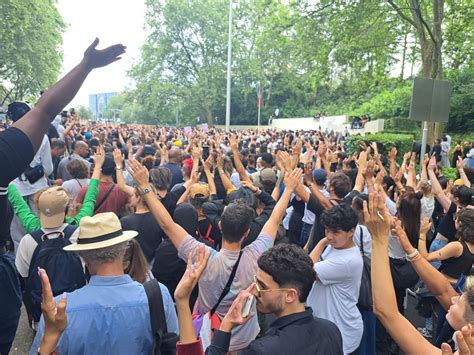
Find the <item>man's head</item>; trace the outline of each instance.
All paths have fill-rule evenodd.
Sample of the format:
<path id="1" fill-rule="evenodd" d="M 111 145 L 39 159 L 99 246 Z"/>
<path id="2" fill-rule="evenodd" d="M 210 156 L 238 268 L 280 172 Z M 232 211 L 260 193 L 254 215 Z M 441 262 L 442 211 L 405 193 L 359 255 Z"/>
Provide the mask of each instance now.
<path id="1" fill-rule="evenodd" d="M 345 203 L 333 207 L 324 211 L 321 216 L 321 223 L 325 229 L 326 237 L 330 245 L 336 249 L 344 249 L 352 245 L 352 237 L 358 222 L 358 218 L 357 213 L 353 210 L 351 206 Z"/>
<path id="2" fill-rule="evenodd" d="M 83 141 L 77 141 L 73 143 L 74 145 L 73 150 L 74 154 L 76 154 L 82 157 L 83 158 L 85 158 L 89 156 L 89 148 L 88 144 Z"/>
<path id="3" fill-rule="evenodd" d="M 14 122 L 15 122 L 22 118 L 25 114 L 31 110 L 30 106 L 24 102 L 14 102 L 10 104 L 9 104 L 7 109 L 6 116 Z"/>
<path id="4" fill-rule="evenodd" d="M 223 211 L 219 225 L 220 225 L 223 240 L 232 243 L 239 243 L 248 235 L 252 221 L 254 217 L 254 210 L 251 208 L 244 202 L 240 200 L 236 200 L 228 205 Z"/>
<path id="5" fill-rule="evenodd" d="M 346 174 L 342 173 L 336 173 L 332 175 L 332 176 L 329 182 L 328 191 L 330 194 L 340 199 L 342 199 L 351 191 L 352 185 L 350 178 Z"/>
<path id="6" fill-rule="evenodd" d="M 261 164 L 263 168 L 271 168 L 273 163 L 273 156 L 269 153 L 265 152 L 261 154 Z"/>
<path id="7" fill-rule="evenodd" d="M 150 174 L 151 180 L 154 186 L 157 190 L 162 191 L 168 190 L 171 185 L 172 181 L 172 175 L 171 170 L 165 167 L 157 167 L 159 168 L 154 168 L 150 170 Z"/>
<path id="8" fill-rule="evenodd" d="M 169 162 L 176 163 L 180 163 L 181 157 L 181 151 L 178 149 L 171 149 L 168 154 L 168 156 Z"/>
<path id="9" fill-rule="evenodd" d="M 58 158 L 60 157 L 65 153 L 66 147 L 64 142 L 60 140 L 55 140 L 50 143 L 51 148 L 51 154 L 52 158 Z"/>
<path id="10" fill-rule="evenodd" d="M 313 170 L 312 175 L 315 182 L 318 186 L 322 186 L 325 184 L 327 177 L 327 173 L 325 169 L 323 169 L 317 168 Z"/>
<path id="11" fill-rule="evenodd" d="M 114 273 L 118 270 L 123 274 L 123 259 L 127 246 L 127 241 L 137 236 L 138 233 L 134 231 L 123 231 L 119 219 L 114 213 L 109 212 L 97 214 L 92 217 L 87 216 L 81 219 L 77 242 L 64 247 L 64 250 L 77 252 L 84 261 L 92 275 L 97 274 L 104 266 L 108 268 L 108 265 L 115 264 Z"/>
<path id="12" fill-rule="evenodd" d="M 44 228 L 59 228 L 64 222 L 68 205 L 69 205 L 69 197 L 65 190 L 62 187 L 56 186 L 45 190 L 38 196 L 37 203 L 39 211 L 41 226 Z"/>
<path id="13" fill-rule="evenodd" d="M 316 277 L 311 258 L 299 246 L 288 244 L 281 244 L 271 248 L 262 254 L 258 260 L 258 265 L 259 269 L 256 278 L 257 285 L 255 285 L 252 292 L 256 297 L 258 310 L 262 313 L 276 313 L 278 317 L 279 315 L 291 313 L 292 309 L 305 303 Z"/>
<path id="14" fill-rule="evenodd" d="M 101 170 L 102 175 L 108 176 L 112 176 L 115 170 L 115 164 L 114 159 L 110 156 L 106 155 Z"/>

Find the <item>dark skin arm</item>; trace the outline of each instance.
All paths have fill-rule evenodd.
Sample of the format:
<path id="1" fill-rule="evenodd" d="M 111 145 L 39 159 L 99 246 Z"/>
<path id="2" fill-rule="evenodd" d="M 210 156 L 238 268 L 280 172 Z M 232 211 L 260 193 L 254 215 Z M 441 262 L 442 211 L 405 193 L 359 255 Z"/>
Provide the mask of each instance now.
<path id="1" fill-rule="evenodd" d="M 124 53 L 126 46 L 119 44 L 100 50 L 95 49 L 100 40 L 96 39 L 87 49 L 81 62 L 60 80 L 46 91 L 43 94 L 35 107 L 12 126 L 20 130 L 28 137 L 31 142 L 35 152 L 39 149 L 44 135 L 47 131 L 52 119 L 72 100 L 80 88 L 86 78 L 93 69 L 105 66 L 120 59 L 120 55 Z"/>

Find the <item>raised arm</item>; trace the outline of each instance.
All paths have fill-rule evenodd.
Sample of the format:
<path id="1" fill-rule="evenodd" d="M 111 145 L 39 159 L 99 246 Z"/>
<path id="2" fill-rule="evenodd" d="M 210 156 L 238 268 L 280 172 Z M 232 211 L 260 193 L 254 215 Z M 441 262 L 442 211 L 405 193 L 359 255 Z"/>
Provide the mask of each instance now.
<path id="1" fill-rule="evenodd" d="M 164 233 L 169 237 L 176 249 L 178 249 L 183 241 L 189 234 L 179 225 L 175 223 L 166 209 L 153 193 L 149 181 L 149 177 L 148 170 L 136 160 L 129 160 L 128 170 L 133 177 L 142 193 L 142 197 L 146 202 L 150 211 L 158 222 Z"/>
<path id="2" fill-rule="evenodd" d="M 238 149 L 238 145 L 236 137 L 233 134 L 230 138 L 230 141 L 231 147 L 233 154 L 233 158 L 235 166 L 236 169 L 239 174 L 240 180 L 243 181 L 247 181 L 251 182 L 251 178 L 246 174 L 245 168 L 242 163 L 240 156 L 239 150 Z"/>
<path id="3" fill-rule="evenodd" d="M 394 288 L 390 269 L 388 251 L 388 243 L 391 221 L 391 217 L 386 208 L 384 202 L 379 194 L 369 194 L 369 203 L 364 202 L 364 220 L 372 237 L 371 277 L 372 285 L 372 292 L 374 312 L 385 328 L 400 347 L 404 353 L 411 354 L 434 354 L 441 352 L 429 343 L 405 317 L 398 311 Z"/>
<path id="4" fill-rule="evenodd" d="M 300 178 L 302 174 L 301 169 L 296 168 L 291 173 L 287 173 L 284 180 L 285 184 L 285 189 L 282 195 L 279 200 L 275 206 L 273 211 L 269 219 L 263 227 L 262 232 L 270 236 L 274 239 L 276 238 L 277 232 L 284 215 L 290 199 L 292 193 L 296 187 L 300 182 Z"/>
<path id="5" fill-rule="evenodd" d="M 423 281 L 431 292 L 438 300 L 445 310 L 448 310 L 452 303 L 451 300 L 453 296 L 457 296 L 457 294 L 445 276 L 440 273 L 437 269 L 432 266 L 426 258 L 422 257 L 420 252 L 419 252 L 413 247 L 401 225 L 400 221 L 395 221 L 393 224 L 393 232 L 398 238 L 407 255 L 413 255 L 410 259 L 412 265 L 419 276 Z"/>
<path id="6" fill-rule="evenodd" d="M 133 187 L 127 185 L 124 178 L 123 173 L 123 169 L 124 165 L 123 163 L 124 159 L 121 151 L 117 148 L 115 148 L 113 152 L 113 156 L 116 167 L 116 174 L 117 184 L 120 189 L 128 195 L 130 196 L 134 196 L 135 192 Z"/>
<path id="7" fill-rule="evenodd" d="M 397 173 L 397 166 L 396 161 L 397 151 L 396 147 L 392 147 L 388 154 L 388 158 L 390 163 L 390 177 L 395 178 L 395 177 Z"/>
<path id="8" fill-rule="evenodd" d="M 19 129 L 30 139 L 35 152 L 39 149 L 44 135 L 48 129 L 50 122 L 73 98 L 90 72 L 94 69 L 105 66 L 115 61 L 120 59 L 120 55 L 125 52 L 125 47 L 121 44 L 112 46 L 101 50 L 95 49 L 100 40 L 96 38 L 94 42 L 88 47 L 81 62 L 64 77 L 43 93 L 35 107 L 12 126 Z"/>
<path id="9" fill-rule="evenodd" d="M 223 157 L 221 152 L 217 152 L 217 170 L 218 172 L 224 187 L 226 191 L 226 194 L 235 189 L 234 185 L 232 183 L 224 170 L 223 165 Z"/>
<path id="10" fill-rule="evenodd" d="M 457 161 L 456 164 L 463 186 L 464 185 L 468 187 L 471 187 L 471 185 L 470 181 L 465 172 L 463 159 L 459 156 Z"/>
<path id="11" fill-rule="evenodd" d="M 441 205 L 445 211 L 448 211 L 451 204 L 450 199 L 445 194 L 437 178 L 435 173 L 436 163 L 436 155 L 433 155 L 430 160 L 428 166 L 428 175 L 430 179 L 432 187 L 432 190 L 436 198 Z"/>

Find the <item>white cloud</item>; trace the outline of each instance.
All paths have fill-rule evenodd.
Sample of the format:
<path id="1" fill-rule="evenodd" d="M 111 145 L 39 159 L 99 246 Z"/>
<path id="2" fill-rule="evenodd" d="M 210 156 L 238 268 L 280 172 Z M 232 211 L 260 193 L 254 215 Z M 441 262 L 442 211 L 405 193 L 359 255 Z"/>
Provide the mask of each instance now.
<path id="1" fill-rule="evenodd" d="M 144 27 L 145 5 L 143 0 L 58 0 L 58 6 L 59 12 L 68 26 L 63 34 L 63 53 L 64 59 L 61 77 L 75 66 L 81 59 L 84 51 L 96 36 L 100 38 L 99 49 L 117 43 L 121 43 L 127 46 L 127 52 L 120 61 L 114 63 L 107 67 L 94 70 L 88 77 L 81 89 L 69 106 L 83 105 L 88 106 L 88 95 L 93 93 L 122 91 L 130 82 L 126 74 L 132 63 L 140 58 L 140 47 L 146 38 Z"/>

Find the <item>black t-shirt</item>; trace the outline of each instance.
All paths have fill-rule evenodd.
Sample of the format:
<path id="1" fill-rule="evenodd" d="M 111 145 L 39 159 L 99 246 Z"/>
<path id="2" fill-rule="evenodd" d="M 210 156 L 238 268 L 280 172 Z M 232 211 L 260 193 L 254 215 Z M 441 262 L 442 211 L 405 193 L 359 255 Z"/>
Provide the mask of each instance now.
<path id="1" fill-rule="evenodd" d="M 33 151 L 33 147 L 27 136 L 20 130 L 16 128 L 10 128 L 0 134 L 0 165 L 1 169 L 0 178 L 0 187 L 7 187 L 9 183 L 21 174 L 32 160 L 33 160 L 35 152 Z"/>
<path id="2" fill-rule="evenodd" d="M 34 153 L 32 145 L 27 136 L 20 130 L 16 128 L 10 128 L 5 131 L 0 133 L 0 166 L 1 170 L 0 175 L 0 247 L 4 246 L 10 237 L 9 231 L 12 218 L 12 208 L 7 197 L 7 188 L 8 184 L 22 173 L 34 157 Z"/>
<path id="3" fill-rule="evenodd" d="M 437 233 L 440 233 L 450 241 L 455 241 L 456 231 L 454 218 L 457 211 L 457 205 L 453 202 L 452 202 L 447 213 L 442 217 L 440 221 L 438 226 Z"/>
<path id="4" fill-rule="evenodd" d="M 177 204 L 177 203 L 181 196 L 186 190 L 185 186 L 180 186 L 172 191 L 168 192 L 166 196 L 165 197 L 161 199 L 161 202 L 170 214 L 172 217 Z"/>
<path id="5" fill-rule="evenodd" d="M 133 214 L 121 218 L 122 230 L 131 230 L 136 231 L 139 233 L 136 238 L 140 245 L 148 261 L 151 262 L 155 254 L 156 250 L 162 241 L 163 233 L 158 223 L 150 211 L 149 213 Z"/>
<path id="6" fill-rule="evenodd" d="M 186 263 L 178 257 L 178 252 L 172 243 L 168 238 L 164 238 L 162 242 L 156 250 L 154 263 L 152 267 L 152 272 L 155 278 L 166 286 L 170 292 L 173 296 L 177 285 L 178 284 L 186 269 Z"/>

